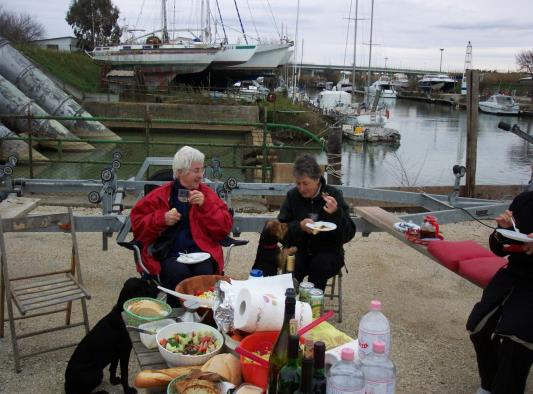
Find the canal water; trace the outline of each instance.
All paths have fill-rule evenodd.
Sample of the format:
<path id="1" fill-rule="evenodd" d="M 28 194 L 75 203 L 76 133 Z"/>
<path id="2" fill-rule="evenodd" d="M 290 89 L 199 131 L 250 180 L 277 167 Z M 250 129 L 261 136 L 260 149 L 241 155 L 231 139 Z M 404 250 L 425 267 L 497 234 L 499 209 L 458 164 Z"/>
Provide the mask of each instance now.
<path id="1" fill-rule="evenodd" d="M 433 104 L 401 99 L 392 99 L 387 103 L 390 109 L 390 118 L 388 126 L 397 129 L 401 135 L 401 141 L 399 147 L 383 144 L 366 144 L 360 143 L 344 144 L 342 157 L 343 173 L 342 181 L 345 185 L 362 187 L 451 185 L 455 182 L 452 170 L 453 165 L 458 164 L 464 165 L 466 156 L 466 111 L 438 104 Z M 518 124 L 522 130 L 531 134 L 533 130 L 533 119 L 492 115 L 479 112 L 476 183 L 500 185 L 507 184 L 526 184 L 530 178 L 533 155 L 533 146 L 512 133 L 498 129 L 497 125 L 502 120 L 512 124 Z"/>
<path id="2" fill-rule="evenodd" d="M 408 100 L 397 99 L 389 101 L 390 119 L 388 126 L 399 130 L 401 137 L 400 145 L 357 143 L 344 143 L 342 155 L 342 181 L 345 185 L 367 187 L 450 185 L 454 183 L 452 165 L 465 163 L 466 139 L 466 111 L 445 106 Z M 505 117 L 479 113 L 478 151 L 476 183 L 500 185 L 507 184 L 526 184 L 530 177 L 530 164 L 533 160 L 533 147 L 516 135 L 496 128 L 501 119 L 511 124 L 517 123 L 524 132 L 533 133 L 533 118 Z M 209 157 L 216 156 L 221 162 L 223 179 L 233 175 L 240 181 L 245 180 L 243 171 L 226 167 L 239 164 L 242 153 L 237 146 L 244 144 L 243 134 L 216 134 L 182 133 L 174 135 L 168 132 L 153 132 L 152 136 L 167 142 L 150 148 L 150 156 L 172 156 L 181 144 L 204 143 L 199 148 Z M 104 148 L 99 145 L 97 151 L 85 154 L 73 153 L 65 154 L 63 159 L 100 161 L 96 164 L 80 163 L 64 163 L 42 166 L 34 171 L 35 178 L 78 179 L 98 179 L 100 172 L 106 165 L 111 163 L 113 147 Z M 118 171 L 118 179 L 126 179 L 135 174 L 147 153 L 143 140 L 144 132 L 120 132 L 125 141 L 137 140 L 141 142 L 135 145 L 125 144 L 117 145 L 123 153 L 123 160 L 134 164 L 122 166 Z M 279 161 L 292 162 L 297 152 L 278 152 Z M 14 177 L 29 177 L 27 169 L 20 167 L 15 169 Z M 57 152 L 44 152 L 51 159 L 57 158 Z M 326 154 L 319 154 L 319 162 L 326 163 Z M 212 177 L 212 171 L 208 168 L 205 176 Z M 213 146 L 213 144 L 226 144 L 231 145 L 226 147 Z"/>

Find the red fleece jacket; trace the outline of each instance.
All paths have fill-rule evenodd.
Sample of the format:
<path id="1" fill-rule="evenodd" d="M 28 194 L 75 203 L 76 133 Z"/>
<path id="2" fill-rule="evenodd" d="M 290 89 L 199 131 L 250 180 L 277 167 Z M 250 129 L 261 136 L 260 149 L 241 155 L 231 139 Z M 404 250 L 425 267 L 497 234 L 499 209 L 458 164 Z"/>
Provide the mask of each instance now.
<path id="1" fill-rule="evenodd" d="M 189 210 L 191 231 L 193 239 L 201 250 L 210 254 L 217 263 L 219 274 L 223 269 L 223 252 L 219 242 L 225 238 L 231 230 L 233 221 L 226 205 L 211 188 L 204 184 L 200 184 L 198 190 L 204 194 L 205 198 L 201 207 L 192 203 Z M 148 247 L 153 244 L 167 227 L 164 221 L 164 215 L 170 208 L 170 196 L 173 182 L 169 182 L 154 190 L 136 203 L 131 212 L 130 216 L 134 238 L 142 243 L 142 256 L 144 264 L 152 274 L 157 275 L 161 272 L 161 263 L 148 253 Z"/>

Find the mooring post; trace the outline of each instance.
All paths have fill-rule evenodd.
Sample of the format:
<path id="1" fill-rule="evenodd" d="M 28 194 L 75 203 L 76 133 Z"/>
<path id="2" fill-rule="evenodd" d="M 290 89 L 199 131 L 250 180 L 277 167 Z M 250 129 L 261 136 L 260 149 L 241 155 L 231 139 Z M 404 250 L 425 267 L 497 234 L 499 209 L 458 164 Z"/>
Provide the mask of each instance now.
<path id="1" fill-rule="evenodd" d="M 328 138 L 327 147 L 327 157 L 328 163 L 327 170 L 328 174 L 327 179 L 328 184 L 337 185 L 341 185 L 341 170 L 342 148 L 342 129 L 339 127 L 334 127 L 330 129 Z"/>
<path id="2" fill-rule="evenodd" d="M 466 168 L 465 193 L 466 197 L 475 197 L 477 149 L 478 110 L 479 94 L 479 70 L 466 70 L 465 74 L 467 81 L 467 135 L 466 158 Z"/>
<path id="3" fill-rule="evenodd" d="M 30 109 L 28 105 L 27 113 L 28 135 L 28 149 L 29 155 L 28 153 L 29 159 L 29 173 L 30 179 L 33 179 L 34 175 L 33 166 L 33 155 L 32 148 L 33 144 L 32 139 L 32 117 Z"/>

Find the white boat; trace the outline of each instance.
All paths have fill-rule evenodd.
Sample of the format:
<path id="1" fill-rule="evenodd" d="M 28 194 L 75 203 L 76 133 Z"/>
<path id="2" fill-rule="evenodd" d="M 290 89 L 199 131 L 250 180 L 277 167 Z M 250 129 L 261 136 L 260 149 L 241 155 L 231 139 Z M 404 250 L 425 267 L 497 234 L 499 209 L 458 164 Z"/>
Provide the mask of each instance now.
<path id="1" fill-rule="evenodd" d="M 255 53 L 257 49 L 256 45 L 225 44 L 226 45 L 221 45 L 220 50 L 217 52 L 213 61 L 211 64 L 212 67 L 224 67 L 231 66 L 244 63 L 251 59 Z"/>
<path id="2" fill-rule="evenodd" d="M 379 91 L 381 98 L 396 98 L 396 93 L 389 77 L 387 76 L 381 76 L 378 80 L 373 83 L 368 89 L 368 93 L 371 95 L 376 95 Z"/>
<path id="3" fill-rule="evenodd" d="M 408 89 L 409 85 L 409 80 L 406 74 L 402 73 L 395 73 L 394 75 L 393 73 L 392 85 L 394 89 L 394 90 L 399 91 L 403 90 Z"/>
<path id="4" fill-rule="evenodd" d="M 432 75 L 426 75 L 418 81 L 418 86 L 419 90 L 427 92 L 436 91 L 444 92 L 449 92 L 453 90 L 457 81 L 445 74 L 434 74 Z"/>
<path id="5" fill-rule="evenodd" d="M 353 92 L 353 88 L 352 83 L 349 78 L 349 73 L 342 70 L 341 74 L 341 78 L 337 84 L 336 86 L 336 90 L 339 91 L 343 91 L 348 93 L 352 93 Z"/>
<path id="6" fill-rule="evenodd" d="M 503 115 L 519 115 L 519 105 L 514 101 L 513 97 L 506 95 L 496 94 L 491 96 L 485 101 L 479 101 L 479 109 L 483 112 L 494 114 Z"/>
<path id="7" fill-rule="evenodd" d="M 213 68 L 219 69 L 223 68 L 229 70 L 235 71 L 236 70 L 249 71 L 274 69 L 280 66 L 285 65 L 290 58 L 292 52 L 290 50 L 294 44 L 290 41 L 283 39 L 278 42 L 268 43 L 260 43 L 256 45 L 256 48 L 254 53 L 249 60 L 240 64 L 227 67 L 217 66 Z"/>

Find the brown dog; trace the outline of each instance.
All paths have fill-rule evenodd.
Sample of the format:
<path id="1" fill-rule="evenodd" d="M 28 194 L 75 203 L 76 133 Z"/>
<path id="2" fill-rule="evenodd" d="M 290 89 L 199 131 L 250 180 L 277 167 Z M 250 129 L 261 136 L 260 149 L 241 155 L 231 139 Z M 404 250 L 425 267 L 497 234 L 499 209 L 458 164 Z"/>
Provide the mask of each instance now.
<path id="1" fill-rule="evenodd" d="M 261 269 L 263 272 L 263 276 L 270 276 L 277 275 L 278 269 L 284 272 L 287 256 L 296 252 L 297 248 L 293 247 L 287 248 L 281 248 L 279 244 L 285 237 L 288 231 L 288 224 L 279 222 L 278 220 L 268 220 L 265 224 L 261 233 L 260 237 L 253 269 Z"/>

